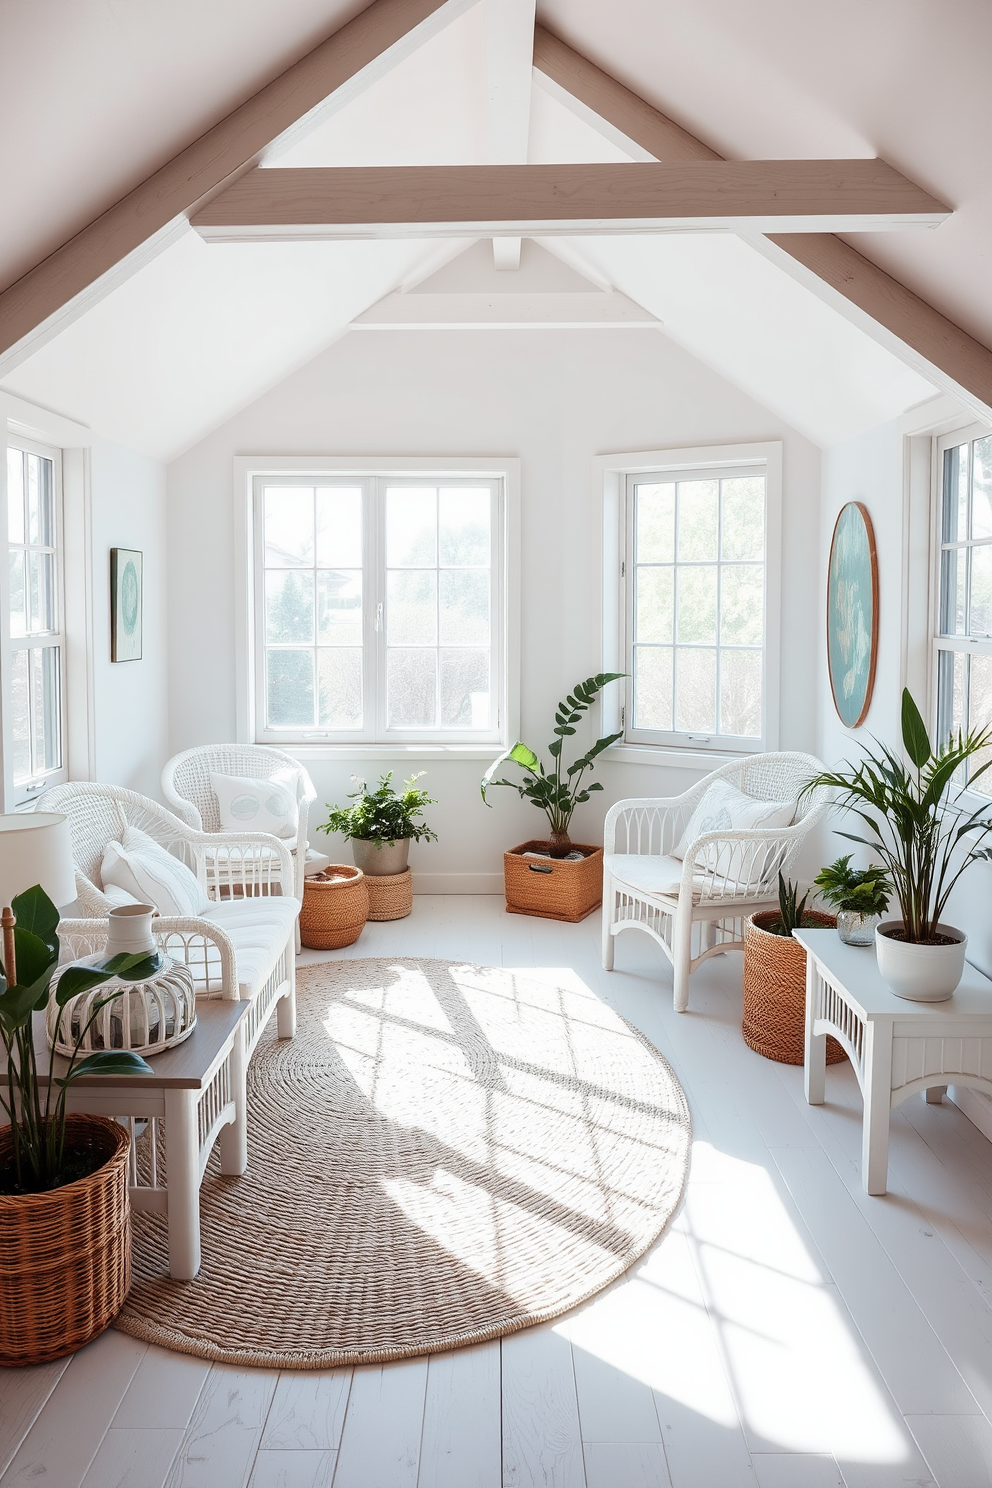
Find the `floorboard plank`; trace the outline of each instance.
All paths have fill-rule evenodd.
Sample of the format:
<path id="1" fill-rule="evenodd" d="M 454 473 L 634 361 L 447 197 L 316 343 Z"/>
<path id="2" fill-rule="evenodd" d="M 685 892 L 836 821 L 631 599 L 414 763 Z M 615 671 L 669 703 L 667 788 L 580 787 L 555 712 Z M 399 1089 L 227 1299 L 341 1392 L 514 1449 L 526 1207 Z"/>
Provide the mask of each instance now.
<path id="1" fill-rule="evenodd" d="M 428 1366 L 422 1446 L 418 1480 L 419 1488 L 501 1488 L 501 1366 L 499 1341 L 431 1357 Z"/>
<path id="2" fill-rule="evenodd" d="M 565 1336 L 548 1326 L 525 1330 L 502 1340 L 503 1409 L 502 1413 L 503 1481 L 505 1488 L 585 1488 L 571 1344 Z"/>
<path id="3" fill-rule="evenodd" d="M 907 1423 L 912 1431 L 939 1488 L 989 1488 L 992 1483 L 992 1426 L 985 1417 L 952 1417 L 931 1415 L 907 1418 Z"/>
<path id="4" fill-rule="evenodd" d="M 211 1372 L 211 1365 L 207 1362 L 150 1345 L 147 1349 L 117 1411 L 112 1423 L 113 1429 L 134 1428 L 187 1428 L 203 1387 Z"/>
<path id="5" fill-rule="evenodd" d="M 261 1444 L 262 1451 L 294 1450 L 325 1451 L 339 1448 L 352 1376 L 351 1369 L 330 1371 L 284 1371 L 280 1374 L 266 1422 Z"/>
<path id="6" fill-rule="evenodd" d="M 0 1369 L 0 1475 L 6 1469 L 70 1363 L 69 1357 L 45 1365 Z"/>
<path id="7" fill-rule="evenodd" d="M 304 1450 L 260 1450 L 256 1457 L 248 1488 L 330 1488 L 333 1479 L 336 1456 L 335 1451 Z"/>
<path id="8" fill-rule="evenodd" d="M 214 1365 L 205 1384 L 167 1481 L 168 1488 L 244 1488 L 248 1480 L 277 1381 L 276 1373 Z"/>
<path id="9" fill-rule="evenodd" d="M 622 1442 L 618 1443 L 596 1443 L 585 1446 L 585 1467 L 587 1488 L 670 1488 L 671 1482 L 663 1449 L 660 1444 Z"/>
<path id="10" fill-rule="evenodd" d="M 155 1428 L 112 1427 L 106 1434 L 83 1482 L 83 1488 L 163 1488 L 171 1466 L 181 1445 L 184 1433 L 182 1428 Z"/>
<path id="11" fill-rule="evenodd" d="M 423 1426 L 428 1367 L 426 1359 L 374 1368 L 355 1368 L 349 1397 L 335 1475 L 336 1488 L 416 1488 Z"/>

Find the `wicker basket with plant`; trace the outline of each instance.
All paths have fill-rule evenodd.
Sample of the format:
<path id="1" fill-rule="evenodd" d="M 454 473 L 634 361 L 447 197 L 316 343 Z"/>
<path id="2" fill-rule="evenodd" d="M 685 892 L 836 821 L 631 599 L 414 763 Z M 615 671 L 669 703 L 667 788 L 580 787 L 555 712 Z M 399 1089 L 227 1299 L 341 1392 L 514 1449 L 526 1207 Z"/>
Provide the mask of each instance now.
<path id="1" fill-rule="evenodd" d="M 744 968 L 743 1038 L 749 1046 L 764 1057 L 783 1063 L 800 1065 L 804 1062 L 806 957 L 804 947 L 792 936 L 795 929 L 833 927 L 837 922 L 833 915 L 806 909 L 808 894 L 797 902 L 798 888 L 779 874 L 779 910 L 763 911 L 749 918 L 745 933 Z M 846 1057 L 838 1042 L 828 1038 L 827 1063 L 838 1063 Z"/>

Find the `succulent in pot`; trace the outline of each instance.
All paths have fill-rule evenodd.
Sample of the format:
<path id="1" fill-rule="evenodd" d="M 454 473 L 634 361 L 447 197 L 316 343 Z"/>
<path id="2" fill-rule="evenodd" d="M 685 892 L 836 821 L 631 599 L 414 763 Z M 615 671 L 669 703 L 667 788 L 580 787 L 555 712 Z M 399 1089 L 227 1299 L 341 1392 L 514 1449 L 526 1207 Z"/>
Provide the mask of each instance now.
<path id="1" fill-rule="evenodd" d="M 963 973 L 967 936 L 942 920 L 953 886 L 973 862 L 992 858 L 989 848 L 982 845 L 992 831 L 992 805 L 983 803 L 971 810 L 957 797 L 955 782 L 965 764 L 970 766 L 969 787 L 992 767 L 992 728 L 954 733 L 934 749 L 919 710 L 908 689 L 903 691 L 901 724 L 904 758 L 875 739 L 858 764 L 819 774 L 806 788 L 833 787 L 836 805 L 862 819 L 868 835 L 842 831 L 839 835 L 872 849 L 890 874 L 901 917 L 878 924 L 874 935 L 880 972 L 895 994 L 916 1001 L 941 1001 L 951 997 Z"/>
<path id="2" fill-rule="evenodd" d="M 814 881 L 822 899 L 836 910 L 838 935 L 847 944 L 865 946 L 874 944 L 876 930 L 887 910 L 893 890 L 889 872 L 879 864 L 863 869 L 851 869 L 852 854 L 846 854 L 822 869 Z"/>
<path id="3" fill-rule="evenodd" d="M 352 806 L 328 808 L 328 821 L 317 829 L 327 833 L 342 833 L 351 843 L 356 867 L 373 876 L 386 876 L 404 873 L 407 867 L 410 842 L 437 840 L 437 834 L 422 820 L 423 808 L 437 802 L 416 784 L 425 772 L 420 772 L 404 780 L 404 791 L 398 794 L 392 786 L 392 771 L 381 776 L 375 791 L 369 791 L 365 781 L 356 776 L 351 776 L 359 788 L 346 798 L 357 803 Z"/>
<path id="4" fill-rule="evenodd" d="M 797 887 L 779 874 L 779 910 L 758 911 L 748 919 L 745 929 L 742 1032 L 745 1042 L 756 1052 L 770 1059 L 794 1065 L 803 1064 L 805 1029 L 806 952 L 793 935 L 794 929 L 833 928 L 834 916 L 807 908 L 808 893 L 799 900 Z M 826 1061 L 831 1065 L 846 1057 L 839 1044 L 829 1038 Z"/>

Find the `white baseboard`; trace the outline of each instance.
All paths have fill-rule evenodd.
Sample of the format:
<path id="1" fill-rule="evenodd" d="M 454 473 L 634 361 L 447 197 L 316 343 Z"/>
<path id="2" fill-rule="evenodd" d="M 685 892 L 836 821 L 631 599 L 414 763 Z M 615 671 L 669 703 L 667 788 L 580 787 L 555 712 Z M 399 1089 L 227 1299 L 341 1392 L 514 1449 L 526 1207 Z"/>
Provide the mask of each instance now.
<path id="1" fill-rule="evenodd" d="M 504 880 L 502 872 L 486 873 L 421 873 L 413 872 L 413 894 L 504 894 Z"/>
<path id="2" fill-rule="evenodd" d="M 948 1096 L 988 1140 L 992 1141 L 992 1098 L 982 1092 L 967 1086 L 959 1086 L 949 1085 Z"/>

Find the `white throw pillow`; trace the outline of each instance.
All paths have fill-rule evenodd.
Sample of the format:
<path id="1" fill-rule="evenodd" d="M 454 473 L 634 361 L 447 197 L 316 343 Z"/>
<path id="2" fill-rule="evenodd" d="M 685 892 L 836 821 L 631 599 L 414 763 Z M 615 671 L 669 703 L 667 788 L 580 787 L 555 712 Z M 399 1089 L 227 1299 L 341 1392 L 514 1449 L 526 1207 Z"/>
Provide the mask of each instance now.
<path id="1" fill-rule="evenodd" d="M 135 897 L 137 901 L 151 904 L 164 916 L 197 916 L 209 907 L 209 900 L 194 873 L 147 834 L 135 828 L 127 828 L 121 843 L 112 840 L 105 849 L 102 865 L 102 881 L 105 888 L 111 885 Z"/>
<path id="2" fill-rule="evenodd" d="M 716 780 L 708 787 L 695 809 L 678 844 L 672 850 L 672 856 L 682 860 L 693 842 L 705 833 L 751 829 L 784 827 L 791 824 L 796 810 L 796 801 L 759 801 L 743 793 L 726 781 Z M 717 876 L 725 876 L 732 870 L 733 849 L 724 849 L 719 853 L 714 869 Z"/>
<path id="3" fill-rule="evenodd" d="M 134 895 L 112 883 L 104 881 L 103 886 L 103 892 L 113 908 L 123 907 L 143 902 L 136 899 Z"/>
<path id="4" fill-rule="evenodd" d="M 299 825 L 298 786 L 301 770 L 287 766 L 266 779 L 240 777 L 211 773 L 211 786 L 218 800 L 221 828 L 226 831 L 263 832 L 288 840 L 296 839 Z"/>

